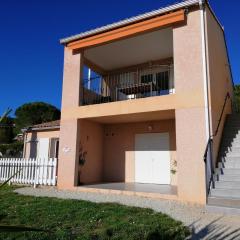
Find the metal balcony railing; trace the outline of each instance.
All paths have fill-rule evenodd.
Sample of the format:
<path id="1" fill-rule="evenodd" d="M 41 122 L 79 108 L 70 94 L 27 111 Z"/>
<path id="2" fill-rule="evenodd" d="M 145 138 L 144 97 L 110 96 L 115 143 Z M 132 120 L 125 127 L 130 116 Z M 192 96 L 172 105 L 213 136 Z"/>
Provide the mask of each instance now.
<path id="1" fill-rule="evenodd" d="M 157 96 L 163 95 L 170 94 L 174 92 L 173 76 L 172 66 L 155 65 L 157 66 L 151 66 L 147 68 L 138 69 L 134 71 L 130 71 L 110 74 L 103 76 L 97 76 L 93 78 L 87 79 L 84 80 L 82 86 L 82 105 L 98 104 L 103 103 L 119 101 Z"/>

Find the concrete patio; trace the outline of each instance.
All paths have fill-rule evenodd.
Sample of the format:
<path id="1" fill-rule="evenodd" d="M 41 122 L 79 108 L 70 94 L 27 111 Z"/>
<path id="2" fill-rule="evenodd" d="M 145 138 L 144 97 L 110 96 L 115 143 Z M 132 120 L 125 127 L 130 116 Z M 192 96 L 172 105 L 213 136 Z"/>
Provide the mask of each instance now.
<path id="1" fill-rule="evenodd" d="M 120 194 L 132 196 L 136 195 L 137 196 L 166 199 L 172 199 L 176 200 L 177 198 L 177 188 L 176 186 L 168 185 L 152 184 L 132 183 L 116 182 L 114 183 L 105 183 L 93 184 L 85 185 L 77 187 L 76 188 L 77 191 L 86 192 L 107 193 L 116 194 Z"/>

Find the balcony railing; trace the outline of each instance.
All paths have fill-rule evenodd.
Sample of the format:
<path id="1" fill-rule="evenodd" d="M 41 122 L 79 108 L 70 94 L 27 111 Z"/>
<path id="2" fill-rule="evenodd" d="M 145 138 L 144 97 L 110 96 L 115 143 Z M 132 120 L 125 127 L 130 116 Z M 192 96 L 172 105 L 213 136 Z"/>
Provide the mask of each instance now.
<path id="1" fill-rule="evenodd" d="M 139 69 L 132 71 L 123 72 L 117 73 L 113 73 L 108 75 L 102 76 L 96 76 L 92 78 L 84 80 L 82 86 L 82 105 L 98 104 L 103 103 L 119 101 L 157 96 L 169 94 L 174 93 L 174 84 L 172 66 L 155 65 L 147 68 Z"/>

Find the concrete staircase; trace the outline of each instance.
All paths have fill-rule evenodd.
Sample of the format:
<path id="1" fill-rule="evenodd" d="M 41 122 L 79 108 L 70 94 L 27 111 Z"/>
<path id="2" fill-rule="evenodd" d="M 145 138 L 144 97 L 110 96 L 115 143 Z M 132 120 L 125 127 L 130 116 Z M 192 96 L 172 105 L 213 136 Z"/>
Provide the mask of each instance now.
<path id="1" fill-rule="evenodd" d="M 224 210 L 221 212 L 228 213 L 240 213 L 240 114 L 232 114 L 227 116 L 224 128 L 219 154 L 219 159 L 218 166 L 215 170 L 215 176 L 214 174 L 215 184 L 215 188 L 211 188 L 210 194 L 209 195 L 207 208 L 211 210 Z"/>

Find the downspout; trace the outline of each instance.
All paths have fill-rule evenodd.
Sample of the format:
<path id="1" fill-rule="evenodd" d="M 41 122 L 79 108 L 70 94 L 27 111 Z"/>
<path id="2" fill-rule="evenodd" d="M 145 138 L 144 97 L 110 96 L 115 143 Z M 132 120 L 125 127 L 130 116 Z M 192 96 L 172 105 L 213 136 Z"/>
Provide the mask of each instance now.
<path id="1" fill-rule="evenodd" d="M 206 133 L 206 142 L 208 141 L 211 135 L 210 120 L 209 100 L 209 82 L 207 66 L 207 56 L 206 37 L 206 31 L 205 12 L 205 0 L 199 0 L 200 12 L 201 26 L 202 54 L 203 74 L 204 94 L 204 103 L 205 113 Z"/>
<path id="2" fill-rule="evenodd" d="M 212 143 L 211 136 L 212 136 L 210 128 L 210 120 L 209 99 L 209 80 L 207 64 L 207 60 L 206 31 L 205 10 L 205 4 L 206 4 L 205 0 L 199 0 L 200 12 L 201 29 L 202 49 L 202 54 L 203 74 L 204 94 L 204 105 L 205 115 L 206 135 L 206 142 L 207 148 L 209 143 L 210 159 L 210 170 L 212 175 L 213 167 L 213 158 L 212 160 L 213 154 Z M 206 188 L 206 204 L 208 201 L 208 188 L 207 186 Z M 205 174 L 207 175 L 207 168 L 204 170 L 206 170 Z M 205 179 L 207 180 L 207 178 L 205 175 Z M 207 183 L 206 181 L 206 187 Z M 206 164 L 205 167 L 207 166 Z"/>

